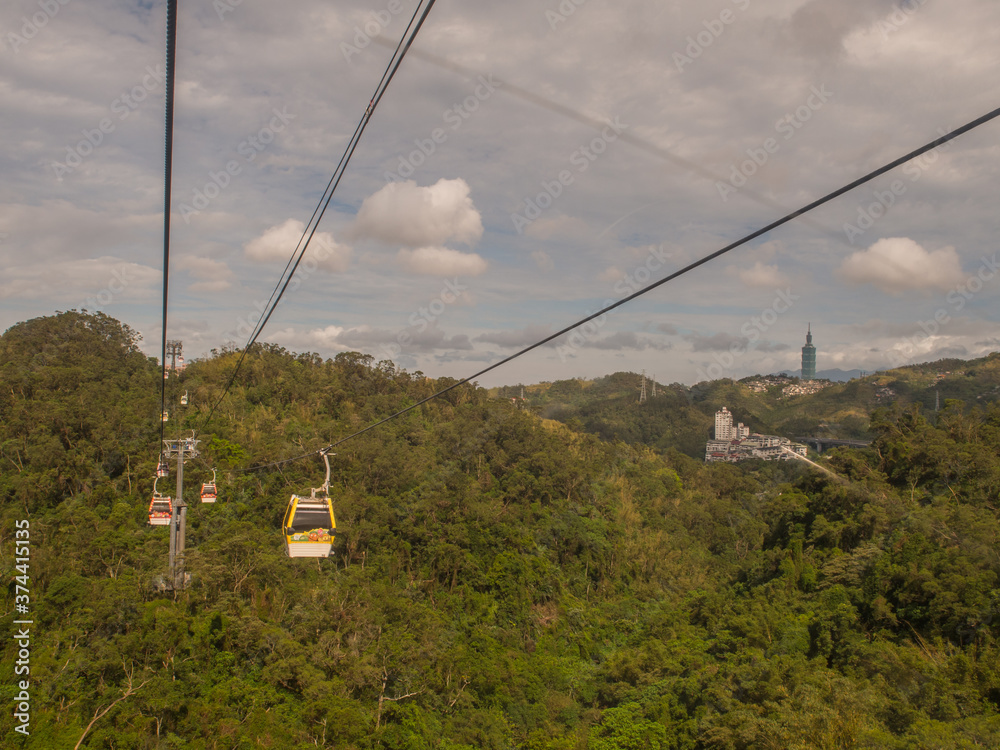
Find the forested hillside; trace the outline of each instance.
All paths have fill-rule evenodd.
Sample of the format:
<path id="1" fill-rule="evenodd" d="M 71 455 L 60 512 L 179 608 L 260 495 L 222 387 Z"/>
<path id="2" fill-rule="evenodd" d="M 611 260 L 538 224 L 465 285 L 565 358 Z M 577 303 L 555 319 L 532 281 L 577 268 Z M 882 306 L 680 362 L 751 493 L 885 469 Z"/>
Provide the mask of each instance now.
<path id="1" fill-rule="evenodd" d="M 953 359 L 899 368 L 842 383 L 831 383 L 815 394 L 789 394 L 800 381 L 794 378 L 752 376 L 738 381 L 726 379 L 700 383 L 689 387 L 681 384 L 659 385 L 654 398 L 651 381 L 647 381 L 647 401 L 639 403 L 641 375 L 620 372 L 590 381 L 574 379 L 540 384 L 496 388 L 491 391 L 496 397 L 519 399 L 523 387 L 525 408 L 606 439 L 648 445 L 661 451 L 678 450 L 697 459 L 704 456 L 705 442 L 711 435 L 715 412 L 725 406 L 754 431 L 793 438 L 805 436 L 868 440 L 873 436 L 869 415 L 877 408 L 918 406 L 928 415 L 952 398 L 974 405 L 986 406 L 1000 399 L 1000 352 L 971 362 Z"/>
<path id="2" fill-rule="evenodd" d="M 1000 406 L 948 400 L 934 422 L 912 407 L 879 408 L 865 418 L 872 449 L 828 454 L 836 479 L 798 464 L 707 465 L 648 435 L 587 434 L 583 410 L 559 425 L 474 386 L 463 387 L 338 447 L 331 480 L 338 528 L 335 556 L 321 560 L 285 558 L 280 527 L 288 497 L 323 482 L 318 457 L 257 470 L 252 468 L 316 450 L 448 384 L 352 353 L 327 360 L 266 345 L 251 351 L 231 393 L 207 426 L 202 424 L 232 373 L 238 354 L 221 352 L 168 381 L 171 436 L 200 432 L 202 458 L 187 465 L 189 590 L 163 594 L 150 584 L 167 569 L 167 530 L 145 523 L 159 440 L 159 367 L 137 350 L 134 332 L 105 315 L 70 312 L 21 323 L 0 336 L 0 546 L 5 577 L 0 730 L 5 748 L 379 748 L 502 749 L 1000 748 L 1000 517 Z M 15 524 L 30 520 L 31 736 L 15 733 Z M 219 503 L 199 505 L 196 486 L 211 477 L 211 466 L 219 469 Z M 669 389 L 663 400 L 703 415 L 687 394 Z M 690 428 L 677 429 L 678 441 L 695 439 Z"/>

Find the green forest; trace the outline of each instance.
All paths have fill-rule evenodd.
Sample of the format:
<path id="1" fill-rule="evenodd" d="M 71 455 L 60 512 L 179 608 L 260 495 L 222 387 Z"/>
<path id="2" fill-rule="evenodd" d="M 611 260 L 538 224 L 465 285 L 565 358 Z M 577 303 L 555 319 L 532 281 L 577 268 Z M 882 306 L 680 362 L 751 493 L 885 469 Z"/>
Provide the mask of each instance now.
<path id="1" fill-rule="evenodd" d="M 829 383 L 817 393 L 809 395 L 785 395 L 785 386 L 799 384 L 799 378 L 767 378 L 757 375 L 737 381 L 724 379 L 687 386 L 681 384 L 659 385 L 654 396 L 651 379 L 646 381 L 647 401 L 640 403 L 641 374 L 620 372 L 593 380 L 574 379 L 523 386 L 493 388 L 491 395 L 518 400 L 523 388 L 525 406 L 541 416 L 562 421 L 578 431 L 590 432 L 606 439 L 648 445 L 662 452 L 674 449 L 696 458 L 704 457 L 705 443 L 714 424 L 714 413 L 725 406 L 757 433 L 782 435 L 789 438 L 806 437 L 870 440 L 873 436 L 870 419 L 873 411 L 884 406 L 920 406 L 923 413 L 933 415 L 950 399 L 981 406 L 1000 400 L 1000 352 L 982 359 L 968 361 L 949 359 L 877 373 L 843 383 Z"/>
<path id="2" fill-rule="evenodd" d="M 947 366 L 965 380 L 937 380 L 932 368 L 911 368 L 785 400 L 732 381 L 665 387 L 640 415 L 634 377 L 621 374 L 590 385 L 574 381 L 527 387 L 527 405 L 510 392 L 468 384 L 336 447 L 330 491 L 338 520 L 334 555 L 327 559 L 288 559 L 281 521 L 290 496 L 321 485 L 325 469 L 317 455 L 276 466 L 273 462 L 312 453 L 457 381 L 404 371 L 356 352 L 325 359 L 264 344 L 250 350 L 227 398 L 206 421 L 234 372 L 239 351 L 219 351 L 163 382 L 158 362 L 141 353 L 137 333 L 105 314 L 73 311 L 19 323 L 0 336 L 0 545 L 5 582 L 0 657 L 3 747 L 226 750 L 242 748 L 627 750 L 793 748 L 1000 748 L 1000 515 L 1000 405 L 994 402 L 1000 357 Z M 725 405 L 762 433 L 814 429 L 872 440 L 867 450 L 835 449 L 818 458 L 832 475 L 798 462 L 707 464 L 699 459 L 715 408 Z M 160 385 L 167 388 L 167 437 L 198 436 L 202 455 L 185 466 L 189 588 L 174 593 L 153 585 L 167 572 L 168 529 L 146 523 L 160 440 Z M 18 624 L 30 616 L 30 736 L 16 732 Z M 17 568 L 15 532 L 30 523 L 30 565 Z M 197 489 L 218 470 L 219 502 L 201 505 Z M 30 589 L 29 614 L 14 610 L 21 589 Z M 897 399 L 877 396 L 891 382 Z"/>

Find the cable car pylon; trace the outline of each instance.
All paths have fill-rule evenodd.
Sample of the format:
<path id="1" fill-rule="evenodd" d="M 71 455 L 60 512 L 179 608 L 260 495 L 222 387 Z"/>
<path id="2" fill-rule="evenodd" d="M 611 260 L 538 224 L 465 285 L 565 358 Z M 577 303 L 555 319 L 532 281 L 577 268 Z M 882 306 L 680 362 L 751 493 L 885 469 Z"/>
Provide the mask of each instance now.
<path id="1" fill-rule="evenodd" d="M 164 440 L 164 455 L 166 459 L 175 458 L 177 463 L 177 477 L 176 498 L 173 504 L 170 522 L 169 575 L 165 588 L 176 591 L 185 589 L 191 576 L 184 571 L 185 561 L 186 515 L 187 507 L 183 493 L 184 463 L 188 459 L 197 458 L 199 454 L 197 446 L 200 441 L 195 439 L 193 430 L 191 437 L 174 440 Z"/>

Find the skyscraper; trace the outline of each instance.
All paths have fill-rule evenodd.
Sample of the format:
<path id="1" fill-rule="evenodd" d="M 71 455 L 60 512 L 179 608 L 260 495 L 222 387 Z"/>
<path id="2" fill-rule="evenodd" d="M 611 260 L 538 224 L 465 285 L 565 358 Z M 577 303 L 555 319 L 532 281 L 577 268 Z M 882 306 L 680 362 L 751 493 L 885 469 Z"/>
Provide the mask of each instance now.
<path id="1" fill-rule="evenodd" d="M 810 323 L 807 331 L 806 344 L 802 347 L 801 370 L 801 376 L 803 380 L 813 380 L 816 376 L 816 347 L 812 344 L 811 325 Z"/>

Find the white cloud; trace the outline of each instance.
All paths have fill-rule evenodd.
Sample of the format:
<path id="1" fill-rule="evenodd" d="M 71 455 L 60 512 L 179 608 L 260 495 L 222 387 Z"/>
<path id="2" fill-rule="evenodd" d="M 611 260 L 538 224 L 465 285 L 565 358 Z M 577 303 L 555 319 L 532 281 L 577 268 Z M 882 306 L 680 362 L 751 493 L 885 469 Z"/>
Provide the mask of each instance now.
<path id="1" fill-rule="evenodd" d="M 439 351 L 468 351 L 472 349 L 472 343 L 466 334 L 449 335 L 434 321 L 431 325 L 422 327 L 411 326 L 398 330 L 380 328 L 364 325 L 349 328 L 334 325 L 302 331 L 289 327 L 271 335 L 270 339 L 294 348 L 324 351 L 338 351 L 356 350 L 372 354 L 378 358 L 390 357 L 401 352 L 411 354 L 419 352 L 424 353 Z"/>
<path id="2" fill-rule="evenodd" d="M 293 219 L 288 219 L 282 224 L 273 226 L 268 229 L 260 236 L 244 244 L 244 251 L 247 257 L 254 261 L 265 262 L 281 260 L 287 260 L 299 241 L 304 230 L 304 224 L 300 221 Z"/>
<path id="3" fill-rule="evenodd" d="M 336 242 L 331 234 L 323 232 L 317 232 L 309 246 L 304 261 L 315 260 L 319 268 L 332 273 L 340 273 L 346 271 L 350 265 L 353 250 L 348 246 Z"/>
<path id="4" fill-rule="evenodd" d="M 757 261 L 752 268 L 739 270 L 738 274 L 740 280 L 744 285 L 761 288 L 771 288 L 784 286 L 789 283 L 789 278 L 774 265 L 767 265 Z"/>
<path id="5" fill-rule="evenodd" d="M 838 272 L 846 280 L 858 283 L 870 283 L 890 294 L 898 294 L 907 290 L 929 289 L 948 290 L 963 278 L 959 257 L 953 247 L 946 247 L 933 251 L 928 251 L 911 239 L 902 237 L 880 239 L 865 251 L 856 252 L 844 261 Z"/>
<path id="6" fill-rule="evenodd" d="M 287 261 L 301 239 L 305 226 L 300 220 L 288 219 L 284 223 L 270 227 L 263 234 L 244 245 L 244 251 L 247 257 L 258 262 Z M 352 254 L 351 248 L 336 242 L 332 234 L 325 232 L 317 232 L 312 239 L 303 262 L 314 261 L 319 268 L 332 272 L 343 272 L 349 267 Z"/>
<path id="7" fill-rule="evenodd" d="M 412 314 L 438 297 L 442 277 L 416 275 L 413 269 L 450 270 L 458 263 L 489 270 L 462 283 L 475 288 L 475 305 L 464 296 L 442 315 L 443 336 L 468 364 L 503 348 L 486 340 L 462 350 L 459 336 L 547 323 L 557 329 L 600 305 L 621 277 L 597 280 L 609 266 L 636 276 L 654 245 L 671 251 L 654 278 L 680 267 L 992 108 L 978 72 L 994 66 L 1000 35 L 995 0 L 964 0 L 960 14 L 946 4 L 880 0 L 729 2 L 735 21 L 719 27 L 719 9 L 695 3 L 583 3 L 554 30 L 536 1 L 451 4 L 435 8 L 410 54 L 421 55 L 380 103 L 321 227 L 341 242 L 366 244 L 305 260 L 297 278 L 320 266 L 348 277 L 314 273 L 309 286 L 284 301 L 263 335 L 292 326 L 299 336 L 288 348 L 329 350 L 367 340 L 391 349 Z M 300 224 L 268 246 L 264 233 L 294 217 L 305 221 L 360 118 L 409 15 L 393 12 L 372 44 L 344 53 L 371 18 L 371 2 L 306 0 L 291 6 L 244 2 L 221 18 L 209 4 L 187 17 L 175 134 L 173 256 L 189 253 L 231 265 L 232 276 L 208 264 L 178 273 L 175 289 L 195 285 L 182 314 L 208 325 L 191 357 L 231 339 L 245 340 L 299 237 Z M 96 299 L 138 331 L 158 326 L 163 196 L 163 81 L 146 77 L 162 65 L 162 13 L 122 13 L 118 0 L 62 4 L 58 16 L 5 59 L 0 147 L 0 327 Z M 970 134 L 829 205 L 740 250 L 740 261 L 720 259 L 616 311 L 615 330 L 652 333 L 663 320 L 680 332 L 737 332 L 772 301 L 776 271 L 794 280 L 795 312 L 764 335 L 791 348 L 766 357 L 758 348 L 740 361 L 749 371 L 794 368 L 808 319 L 843 332 L 816 336 L 821 352 L 845 351 L 843 367 L 873 369 L 865 360 L 916 334 L 942 308 L 994 326 L 1000 286 L 994 279 L 958 310 L 939 291 L 888 296 L 873 285 L 837 278 L 845 258 L 884 237 L 907 237 L 930 251 L 952 244 L 971 275 L 981 253 L 993 254 L 999 153 L 992 139 Z M 570 364 L 550 348 L 491 372 L 483 383 L 550 380 L 654 368 L 653 349 L 583 347 Z M 848 248 L 843 224 L 856 223 L 895 178 L 906 186 L 860 244 Z M 692 382 L 703 355 L 675 333 L 676 353 L 654 365 L 661 379 Z M 466 373 L 471 368 L 431 355 L 431 342 L 403 345 L 400 363 L 436 376 Z M 723 203 L 718 188 L 771 138 L 781 146 Z M 932 353 L 989 340 L 994 333 L 967 339 L 953 317 Z M 681 69 L 676 60 L 708 24 L 723 33 Z M 544 191 L 547 205 L 521 234 L 510 216 Z M 386 188 L 383 175 L 414 154 L 412 183 Z M 876 317 L 902 330 L 873 337 L 843 326 Z M 208 206 L 188 223 L 177 207 L 218 189 Z M 602 129 L 615 118 L 626 128 L 615 142 L 601 143 Z M 812 87 L 833 93 L 830 102 L 814 110 Z M 482 257 L 427 253 L 419 248 L 450 248 Z M 923 288 L 908 264 L 902 289 Z M 489 99 L 479 74 L 498 83 Z M 124 288 L 112 272 L 125 268 L 129 285 Z M 157 354 L 158 339 L 150 335 L 143 346 Z M 601 346 L 631 343 L 622 335 Z M 37 0 L 17 0 L 22 12 Z"/>
<path id="8" fill-rule="evenodd" d="M 614 351 L 623 350 L 665 349 L 671 348 L 671 343 L 648 337 L 641 337 L 630 331 L 619 331 L 598 339 L 588 342 L 587 346 L 597 349 Z"/>
<path id="9" fill-rule="evenodd" d="M 190 291 L 219 292 L 230 288 L 232 272 L 225 263 L 208 258 L 190 255 L 182 255 L 176 261 L 176 268 L 187 272 L 195 280 L 189 287 Z"/>
<path id="10" fill-rule="evenodd" d="M 325 327 L 306 330 L 301 330 L 291 327 L 271 332 L 266 336 L 267 340 L 297 351 L 312 351 L 341 352 L 349 348 L 339 341 L 345 330 L 342 326 L 329 325 Z"/>
<path id="11" fill-rule="evenodd" d="M 476 276 L 485 272 L 488 266 L 487 261 L 477 254 L 471 253 L 464 253 L 444 247 L 422 247 L 414 250 L 400 249 L 398 256 L 401 266 L 413 273 L 425 275 L 449 276 Z"/>
<path id="12" fill-rule="evenodd" d="M 554 269 L 554 262 L 551 257 L 545 252 L 541 250 L 531 252 L 532 259 L 540 270 L 545 271 L 550 271 Z"/>
<path id="13" fill-rule="evenodd" d="M 544 216 L 532 222 L 525 230 L 526 235 L 533 238 L 548 240 L 554 238 L 572 239 L 589 238 L 593 236 L 593 231 L 584 220 L 568 216 L 563 213 L 552 217 Z"/>
<path id="14" fill-rule="evenodd" d="M 612 266 L 607 268 L 597 276 L 598 280 L 610 283 L 616 282 L 622 279 L 625 275 L 621 270 L 614 266 Z"/>
<path id="15" fill-rule="evenodd" d="M 534 343 L 548 336 L 553 332 L 548 324 L 531 324 L 519 330 L 506 331 L 502 330 L 484 333 L 474 337 L 476 342 L 490 343 L 507 348 L 520 348 Z"/>
<path id="16" fill-rule="evenodd" d="M 858 28 L 866 28 L 877 18 L 879 13 L 889 13 L 893 5 L 883 0 L 842 0 L 838 3 L 831 3 L 824 0 L 810 0 L 796 9 L 783 30 L 788 43 L 809 57 L 834 57 L 843 53 L 845 40 Z"/>
<path id="17" fill-rule="evenodd" d="M 355 235 L 379 240 L 388 243 L 415 247 L 439 245 L 452 239 L 471 246 L 482 237 L 483 227 L 480 215 L 470 197 L 470 186 L 462 179 L 442 179 L 432 186 L 420 187 L 413 181 L 389 183 L 365 200 L 358 212 L 353 231 Z"/>
<path id="18" fill-rule="evenodd" d="M 337 348 L 338 339 L 344 331 L 343 327 L 331 325 L 320 329 L 316 329 L 309 331 L 308 336 L 309 340 L 315 345 L 333 348 Z"/>
<path id="19" fill-rule="evenodd" d="M 98 258 L 65 261 L 55 266 L 48 262 L 5 268 L 3 275 L 4 283 L 0 283 L 0 298 L 15 299 L 42 299 L 58 296 L 67 309 L 75 307 L 102 308 L 114 301 L 132 301 L 148 299 L 162 278 L 161 270 L 108 256 Z"/>

